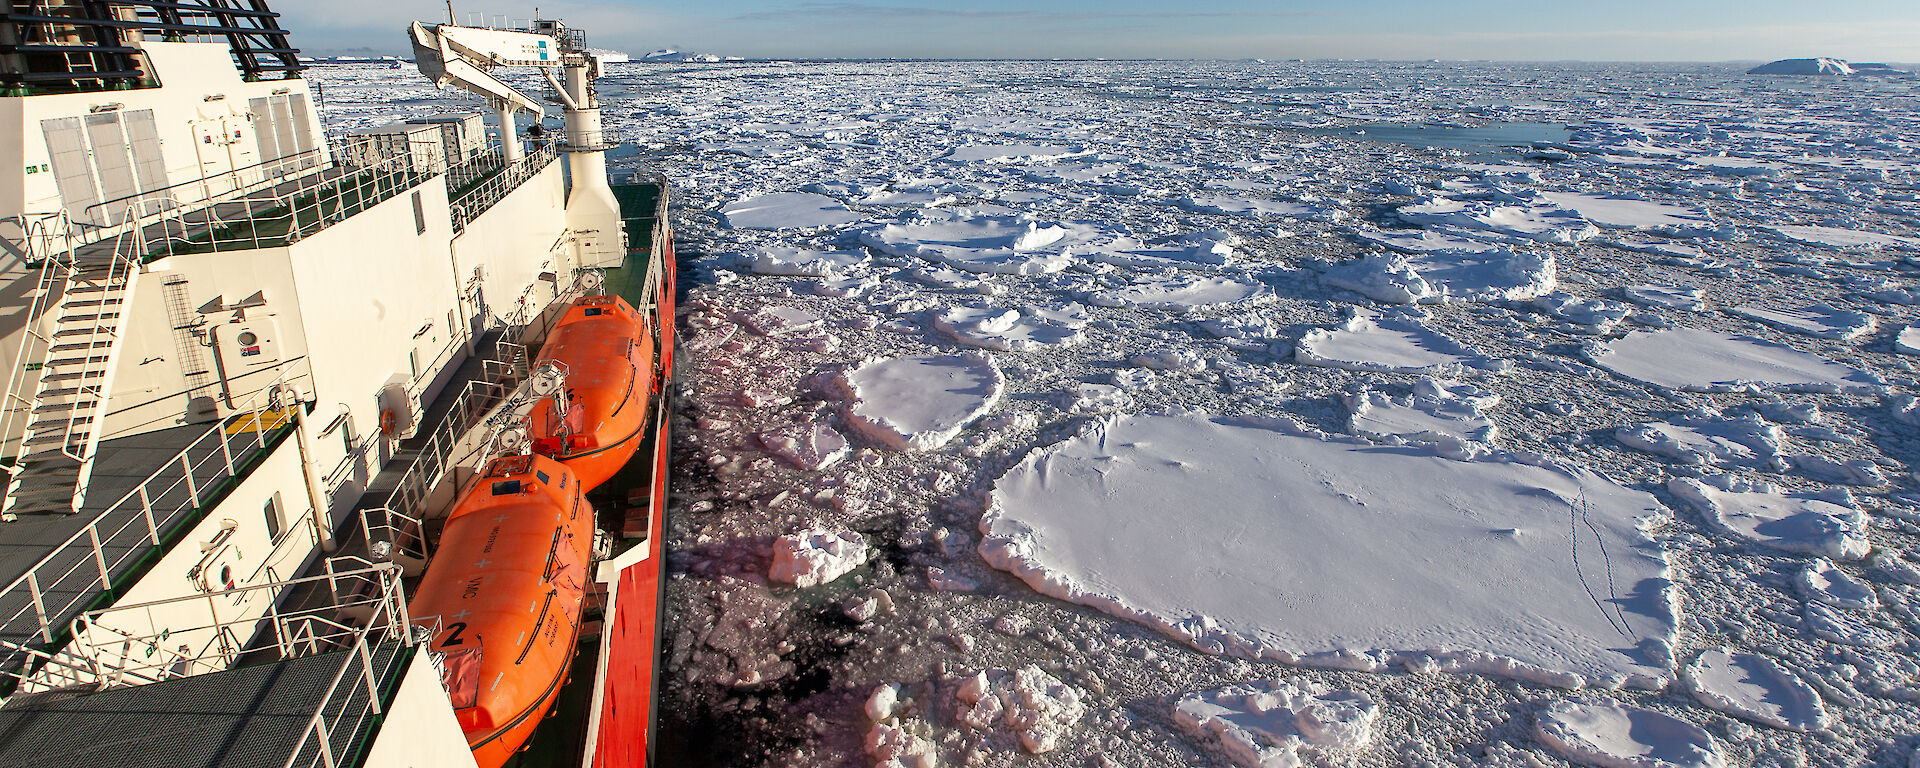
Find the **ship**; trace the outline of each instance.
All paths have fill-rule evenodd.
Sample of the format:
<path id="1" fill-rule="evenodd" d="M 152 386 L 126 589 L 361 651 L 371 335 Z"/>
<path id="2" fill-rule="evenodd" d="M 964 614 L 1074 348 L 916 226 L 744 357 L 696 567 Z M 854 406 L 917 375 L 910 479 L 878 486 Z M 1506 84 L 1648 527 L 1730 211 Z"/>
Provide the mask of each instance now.
<path id="1" fill-rule="evenodd" d="M 0 154 L 0 361 L 8 373 L 0 429 L 0 765 L 492 768 L 503 765 L 647 766 L 652 760 L 673 361 L 675 268 L 666 178 L 645 170 L 610 178 L 595 80 L 603 62 L 580 29 L 542 18 L 514 28 L 416 22 L 404 31 L 427 81 L 476 96 L 486 107 L 347 132 L 328 130 L 304 59 L 268 0 L 10 0 L 0 18 Z M 565 130 L 537 130 L 555 107 Z"/>

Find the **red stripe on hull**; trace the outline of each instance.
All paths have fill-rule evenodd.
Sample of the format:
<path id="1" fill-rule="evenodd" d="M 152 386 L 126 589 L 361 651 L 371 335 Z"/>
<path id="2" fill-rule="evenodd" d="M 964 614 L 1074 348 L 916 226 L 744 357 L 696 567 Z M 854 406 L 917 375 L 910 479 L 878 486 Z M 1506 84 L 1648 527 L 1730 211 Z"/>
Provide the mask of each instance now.
<path id="1" fill-rule="evenodd" d="M 594 757 L 594 768 L 643 768 L 648 765 L 654 715 L 655 668 L 658 660 L 659 603 L 663 560 L 662 546 L 667 488 L 669 430 L 663 422 L 657 432 L 650 536 L 645 546 L 649 548 L 648 558 L 620 571 L 609 630 L 606 673 L 602 681 L 602 707 Z"/>

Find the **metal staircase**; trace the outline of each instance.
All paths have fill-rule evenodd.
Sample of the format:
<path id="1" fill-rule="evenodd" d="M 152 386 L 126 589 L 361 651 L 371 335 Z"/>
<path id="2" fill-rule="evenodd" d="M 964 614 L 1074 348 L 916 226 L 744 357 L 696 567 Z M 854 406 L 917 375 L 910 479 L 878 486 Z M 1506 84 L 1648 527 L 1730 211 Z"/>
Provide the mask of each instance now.
<path id="1" fill-rule="evenodd" d="M 1 512 L 8 517 L 33 513 L 76 513 L 82 506 L 104 415 L 103 406 L 112 385 L 112 374 L 140 264 L 124 244 L 139 237 L 122 234 L 110 248 L 78 248 L 73 224 L 64 216 L 42 220 L 42 230 L 28 242 L 46 248 L 40 251 L 40 274 L 27 324 L 4 399 L 5 413 L 0 419 L 0 436 L 19 439 L 19 460 L 5 468 L 10 475 Z"/>

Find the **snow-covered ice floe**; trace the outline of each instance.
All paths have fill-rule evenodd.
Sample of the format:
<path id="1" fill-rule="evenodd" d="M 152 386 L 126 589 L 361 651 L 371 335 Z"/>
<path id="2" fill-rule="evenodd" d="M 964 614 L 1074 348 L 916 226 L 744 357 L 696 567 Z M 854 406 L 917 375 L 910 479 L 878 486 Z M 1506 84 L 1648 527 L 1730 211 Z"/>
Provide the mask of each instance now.
<path id="1" fill-rule="evenodd" d="M 848 422 L 863 436 L 897 450 L 927 451 L 945 444 L 974 420 L 990 411 L 1002 396 L 1006 380 L 995 363 L 985 355 L 972 353 L 877 359 L 837 375 L 833 384 L 837 393 L 848 402 Z"/>
<path id="2" fill-rule="evenodd" d="M 1757 306 L 1740 306 L 1729 309 L 1732 313 L 1787 330 L 1815 337 L 1842 340 L 1852 340 L 1872 332 L 1876 324 L 1873 317 L 1862 312 L 1838 309 L 1823 303 L 1798 308 L 1776 309 Z"/>
<path id="3" fill-rule="evenodd" d="M 861 231 L 861 242 L 888 253 L 925 259 L 971 272 L 1027 275 L 1057 272 L 1073 264 L 1072 246 L 1096 235 L 1087 227 L 1056 223 L 1044 223 L 1018 215 L 987 214 L 958 209 L 911 212 L 897 221 Z"/>
<path id="4" fill-rule="evenodd" d="M 1565 192 L 1545 192 L 1542 197 L 1560 207 L 1573 211 L 1602 228 L 1646 230 L 1673 237 L 1684 238 L 1730 237 L 1734 234 L 1732 226 L 1716 223 L 1710 213 L 1700 209 L 1649 201 L 1624 195 Z"/>
<path id="5" fill-rule="evenodd" d="M 985 306 L 953 307 L 937 313 L 932 318 L 933 325 L 963 345 L 1002 351 L 1031 351 L 1048 347 L 1076 344 L 1084 339 L 1083 329 L 1091 320 L 1077 303 L 1058 308 L 1030 307 L 1019 309 Z"/>
<path id="6" fill-rule="evenodd" d="M 792 276 L 821 277 L 831 277 L 843 274 L 866 263 L 867 255 L 864 251 L 854 250 L 824 251 L 786 247 L 770 246 L 757 249 L 745 255 L 751 269 L 757 274 Z"/>
<path id="7" fill-rule="evenodd" d="M 1920 325 L 1906 327 L 1897 334 L 1894 343 L 1895 351 L 1909 355 L 1920 356 Z"/>
<path id="8" fill-rule="evenodd" d="M 776 539 L 768 578 L 772 581 L 804 588 L 829 583 L 865 563 L 870 553 L 863 536 L 856 532 L 838 532 L 817 528 L 810 528 Z"/>
<path id="9" fill-rule="evenodd" d="M 1870 545 L 1867 535 L 1867 518 L 1844 489 L 1814 494 L 1781 492 L 1768 484 L 1745 481 L 1731 476 L 1721 475 L 1704 479 L 1676 478 L 1668 482 L 1667 489 L 1725 531 L 1740 538 L 1783 551 L 1815 555 L 1844 560 L 1857 560 L 1867 555 Z"/>
<path id="10" fill-rule="evenodd" d="M 1501 400 L 1498 394 L 1470 384 L 1441 379 L 1423 378 L 1415 384 L 1411 397 L 1398 398 L 1370 389 L 1349 393 L 1347 403 L 1350 413 L 1349 428 L 1354 434 L 1375 438 L 1394 437 L 1408 441 L 1438 443 L 1451 455 L 1466 452 L 1471 444 L 1491 446 L 1497 434 L 1497 426 L 1486 412 Z"/>
<path id="11" fill-rule="evenodd" d="M 1553 255 L 1497 249 L 1481 251 L 1443 251 L 1411 254 L 1374 254 L 1335 266 L 1321 275 L 1320 281 L 1330 286 L 1347 289 L 1384 303 L 1491 302 L 1525 300 L 1553 291 L 1557 284 L 1556 263 Z"/>
<path id="12" fill-rule="evenodd" d="M 1612 704 L 1559 701 L 1551 704 L 1537 716 L 1536 735 L 1551 749 L 1570 761 L 1599 768 L 1723 768 L 1726 763 L 1718 745 L 1706 731 L 1690 723 L 1655 711 Z"/>
<path id="13" fill-rule="evenodd" d="M 1920 249 L 1920 238 L 1890 235 L 1872 232 L 1817 226 L 1778 225 L 1768 228 L 1784 238 L 1802 244 L 1841 249 L 1867 249 L 1890 248 Z"/>
<path id="14" fill-rule="evenodd" d="M 760 229 L 765 230 L 822 228 L 847 224 L 861 220 L 864 216 L 851 210 L 833 198 L 807 192 L 783 192 L 740 199 L 723 207 L 720 212 L 729 227 L 737 229 Z"/>
<path id="15" fill-rule="evenodd" d="M 1866 373 L 1775 342 L 1694 328 L 1674 328 L 1652 331 L 1639 331 L 1599 346 L 1589 354 L 1595 364 L 1625 376 L 1659 386 L 1688 391 L 1726 392 L 1749 388 L 1792 391 L 1875 393 L 1882 385 Z"/>
<path id="16" fill-rule="evenodd" d="M 1703 653 L 1686 669 L 1684 677 L 1688 688 L 1703 705 L 1740 718 L 1772 727 L 1798 731 L 1816 730 L 1826 727 L 1827 715 L 1821 699 L 1811 687 L 1779 663 L 1764 656 L 1718 648 Z"/>
<path id="17" fill-rule="evenodd" d="M 1351 691 L 1332 689 L 1311 681 L 1278 680 L 1235 685 L 1185 695 L 1174 705 L 1174 723 L 1201 739 L 1243 768 L 1280 768 L 1305 765 L 1309 760 L 1330 764 L 1369 744 L 1381 709 L 1367 695 Z"/>
<path id="18" fill-rule="evenodd" d="M 1295 360 L 1303 364 L 1360 371 L 1457 375 L 1470 370 L 1503 370 L 1510 364 L 1489 358 L 1435 331 L 1423 323 L 1419 315 L 1398 312 L 1375 315 L 1361 310 L 1335 329 L 1315 329 L 1304 335 L 1296 345 Z"/>
<path id="19" fill-rule="evenodd" d="M 1088 296 L 1087 302 L 1102 307 L 1135 307 L 1175 312 L 1184 312 L 1207 308 L 1242 308 L 1271 303 L 1276 299 L 1272 289 L 1259 281 L 1239 276 L 1203 276 L 1175 275 L 1142 278 L 1123 288 L 1096 292 Z"/>
<path id="20" fill-rule="evenodd" d="M 1319 666 L 1380 671 L 1395 663 L 1411 668 L 1494 674 L 1560 686 L 1659 687 L 1671 678 L 1669 650 L 1676 624 L 1663 551 L 1641 531 L 1667 514 L 1654 498 L 1586 471 L 1528 465 L 1505 456 L 1456 462 L 1422 447 L 1390 446 L 1308 433 L 1284 424 L 1185 415 L 1108 417 L 1077 437 L 1033 453 L 996 481 L 979 548 L 987 561 L 1020 577 L 1041 592 L 1145 623 L 1209 652 Z"/>
<path id="21" fill-rule="evenodd" d="M 1619 428 L 1615 434 L 1616 439 L 1629 448 L 1669 458 L 1684 464 L 1751 468 L 1779 471 L 1787 467 L 1779 457 L 1784 436 L 1779 428 L 1753 412 L 1734 418 L 1723 418 L 1703 415 L 1677 418 L 1670 422 L 1654 422 Z"/>

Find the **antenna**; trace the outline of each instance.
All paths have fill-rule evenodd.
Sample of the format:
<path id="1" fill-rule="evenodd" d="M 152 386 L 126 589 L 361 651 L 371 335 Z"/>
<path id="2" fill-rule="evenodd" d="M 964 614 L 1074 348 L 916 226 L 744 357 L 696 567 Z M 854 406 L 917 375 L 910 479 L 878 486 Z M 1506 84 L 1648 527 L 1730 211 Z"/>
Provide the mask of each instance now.
<path id="1" fill-rule="evenodd" d="M 447 12 L 448 12 L 449 24 L 457 25 L 458 23 L 453 4 L 453 0 L 446 0 Z"/>

